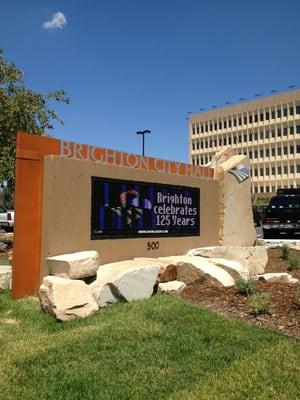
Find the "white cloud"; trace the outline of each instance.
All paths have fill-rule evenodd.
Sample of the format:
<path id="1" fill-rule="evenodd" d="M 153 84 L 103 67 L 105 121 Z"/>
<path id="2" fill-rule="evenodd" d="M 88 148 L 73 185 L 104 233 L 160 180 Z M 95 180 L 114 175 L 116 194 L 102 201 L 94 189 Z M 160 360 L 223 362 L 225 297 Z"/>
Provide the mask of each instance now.
<path id="1" fill-rule="evenodd" d="M 60 11 L 53 14 L 52 20 L 48 21 L 47 21 L 42 24 L 44 29 L 62 29 L 67 23 L 67 21 L 65 15 L 61 12 Z"/>

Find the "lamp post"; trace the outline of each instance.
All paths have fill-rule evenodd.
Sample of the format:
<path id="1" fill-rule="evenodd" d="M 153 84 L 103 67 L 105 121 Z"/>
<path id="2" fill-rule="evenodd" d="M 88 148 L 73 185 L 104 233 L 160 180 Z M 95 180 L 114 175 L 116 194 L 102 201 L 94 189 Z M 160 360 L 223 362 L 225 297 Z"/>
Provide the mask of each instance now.
<path id="1" fill-rule="evenodd" d="M 138 135 L 142 135 L 142 154 L 144 157 L 144 146 L 145 148 L 144 138 L 145 134 L 149 133 L 150 135 L 151 131 L 149 130 L 144 130 L 142 131 L 137 131 L 136 134 Z"/>

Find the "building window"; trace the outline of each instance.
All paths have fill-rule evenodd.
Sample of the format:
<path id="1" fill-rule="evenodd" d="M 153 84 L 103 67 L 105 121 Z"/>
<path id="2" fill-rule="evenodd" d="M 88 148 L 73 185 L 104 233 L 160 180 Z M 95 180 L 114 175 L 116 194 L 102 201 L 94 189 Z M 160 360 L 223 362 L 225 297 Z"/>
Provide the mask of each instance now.
<path id="1" fill-rule="evenodd" d="M 192 126 L 192 130 L 193 136 L 195 133 L 195 128 L 196 127 Z"/>
<path id="2" fill-rule="evenodd" d="M 243 142 L 242 141 L 242 136 L 240 135 L 239 134 L 238 139 L 239 143 Z"/>
<path id="3" fill-rule="evenodd" d="M 247 142 L 247 134 L 244 134 L 244 142 Z"/>
<path id="4" fill-rule="evenodd" d="M 275 154 L 275 148 L 272 148 L 271 150 L 271 154 L 274 158 Z"/>
<path id="5" fill-rule="evenodd" d="M 197 134 L 199 134 L 199 126 L 197 126 Z"/>
<path id="6" fill-rule="evenodd" d="M 214 130 L 213 129 L 213 127 L 211 123 L 210 125 L 210 131 Z"/>
<path id="7" fill-rule="evenodd" d="M 287 108 L 284 108 L 283 113 L 284 117 L 287 117 L 288 113 L 288 112 Z"/>
<path id="8" fill-rule="evenodd" d="M 237 137 L 235 135 L 234 140 L 234 144 L 238 143 L 237 142 Z"/>
<path id="9" fill-rule="evenodd" d="M 281 166 L 278 166 L 277 169 L 278 175 L 281 175 L 282 171 L 282 170 Z"/>
<path id="10" fill-rule="evenodd" d="M 213 145 L 213 141 L 211 139 L 210 141 L 210 147 L 214 146 Z"/>
<path id="11" fill-rule="evenodd" d="M 283 154 L 286 155 L 288 154 L 288 147 L 284 147 L 283 150 Z"/>
<path id="12" fill-rule="evenodd" d="M 232 123 L 231 118 L 228 122 L 229 129 L 230 128 L 232 127 Z"/>
<path id="13" fill-rule="evenodd" d="M 228 144 L 231 145 L 232 139 L 231 141 L 231 137 L 229 137 L 228 140 Z"/>
<path id="14" fill-rule="evenodd" d="M 219 142 L 219 146 L 222 146 L 222 139 L 220 137 Z"/>
<path id="15" fill-rule="evenodd" d="M 195 161 L 193 157 L 192 162 L 192 164 L 195 164 Z"/>
<path id="16" fill-rule="evenodd" d="M 296 128 L 296 132 L 297 134 L 300 133 L 300 125 L 297 125 Z"/>
<path id="17" fill-rule="evenodd" d="M 294 174 L 294 165 L 290 165 L 290 173 L 293 174 Z"/>
<path id="18" fill-rule="evenodd" d="M 277 131 L 277 136 L 280 137 L 281 137 L 281 128 L 278 128 Z"/>
<path id="19" fill-rule="evenodd" d="M 205 132 L 204 131 L 204 128 L 202 124 L 201 126 L 201 133 Z"/>
<path id="20" fill-rule="evenodd" d="M 264 156 L 264 151 L 262 148 L 260 151 L 260 158 L 263 158 Z"/>
<path id="21" fill-rule="evenodd" d="M 249 151 L 249 159 L 252 159 L 252 151 Z"/>
<path id="22" fill-rule="evenodd" d="M 222 129 L 222 122 L 219 122 L 219 129 Z"/>
<path id="23" fill-rule="evenodd" d="M 263 131 L 260 131 L 260 139 L 263 139 L 264 138 Z"/>
<path id="24" fill-rule="evenodd" d="M 224 125 L 224 129 L 228 128 L 227 127 L 227 122 L 225 120 L 223 124 Z"/>
<path id="25" fill-rule="evenodd" d="M 225 137 L 223 140 L 223 144 L 226 145 L 227 143 L 227 141 Z"/>
<path id="26" fill-rule="evenodd" d="M 269 120 L 270 119 L 270 115 L 269 112 L 266 112 L 266 120 Z"/>
<path id="27" fill-rule="evenodd" d="M 300 145 L 296 145 L 296 152 L 299 153 L 300 153 Z"/>
<path id="28" fill-rule="evenodd" d="M 271 118 L 274 119 L 275 119 L 275 111 L 274 109 L 271 113 Z"/>
<path id="29" fill-rule="evenodd" d="M 290 107 L 289 112 L 290 116 L 293 116 L 294 114 L 294 108 L 292 107 Z"/>
<path id="30" fill-rule="evenodd" d="M 243 119 L 239 118 L 239 126 L 243 125 L 242 124 L 242 120 Z"/>
<path id="31" fill-rule="evenodd" d="M 298 106 L 296 106 L 296 114 L 300 114 L 300 105 Z"/>
<path id="32" fill-rule="evenodd" d="M 292 126 L 290 126 L 290 134 L 294 134 L 294 127 Z"/>
<path id="33" fill-rule="evenodd" d="M 202 141 L 200 144 L 201 149 L 203 149 L 204 146 Z"/>
<path id="34" fill-rule="evenodd" d="M 272 175 L 275 175 L 275 167 L 273 167 L 271 168 L 272 172 Z"/>
<path id="35" fill-rule="evenodd" d="M 234 127 L 238 126 L 237 125 L 237 120 L 235 119 L 234 118 L 233 123 Z"/>
<path id="36" fill-rule="evenodd" d="M 266 131 L 265 134 L 265 138 L 268 139 L 269 139 L 269 131 Z"/>
<path id="37" fill-rule="evenodd" d="M 253 136 L 252 133 L 249 133 L 249 141 L 252 141 L 253 140 Z"/>
<path id="38" fill-rule="evenodd" d="M 269 193 L 269 188 L 270 190 L 269 186 L 266 186 L 266 192 Z"/>
<path id="39" fill-rule="evenodd" d="M 208 125 L 205 125 L 205 132 L 208 132 Z"/>
<path id="40" fill-rule="evenodd" d="M 262 112 L 260 115 L 260 121 L 264 121 L 264 116 Z"/>
<path id="41" fill-rule="evenodd" d="M 197 165 L 199 165 L 199 159 L 198 158 L 196 159 Z"/>
<path id="42" fill-rule="evenodd" d="M 217 147 L 217 140 L 215 138 L 214 142 L 214 146 Z"/>
<path id="43" fill-rule="evenodd" d="M 258 174 L 258 169 L 255 169 L 254 172 L 254 176 L 256 176 L 257 178 Z"/>
<path id="44" fill-rule="evenodd" d="M 260 176 L 263 176 L 264 174 L 263 168 L 260 168 Z"/>
<path id="45" fill-rule="evenodd" d="M 258 122 L 258 115 L 255 115 L 254 118 L 254 122 Z"/>
<path id="46" fill-rule="evenodd" d="M 268 166 L 266 169 L 266 176 L 269 176 L 270 170 Z"/>
<path id="47" fill-rule="evenodd" d="M 278 147 L 277 150 L 277 155 L 280 156 L 281 156 L 282 153 L 281 148 L 282 147 Z"/>
<path id="48" fill-rule="evenodd" d="M 249 123 L 253 123 L 253 118 L 251 114 L 249 117 Z"/>
<path id="49" fill-rule="evenodd" d="M 277 117 L 280 118 L 281 118 L 281 110 L 277 110 Z"/>
<path id="50" fill-rule="evenodd" d="M 255 193 L 258 193 L 258 187 L 255 187 L 254 189 Z"/>
<path id="51" fill-rule="evenodd" d="M 214 126 L 214 130 L 217 130 L 217 123 L 215 123 Z"/>
<path id="52" fill-rule="evenodd" d="M 285 127 L 283 129 L 283 135 L 286 136 L 288 135 L 288 129 L 289 128 Z"/>
<path id="53" fill-rule="evenodd" d="M 254 134 L 254 138 L 257 142 L 258 138 L 258 134 L 256 131 Z"/>
<path id="54" fill-rule="evenodd" d="M 292 146 L 294 145 L 290 146 L 290 154 L 294 154 L 294 146 Z"/>
<path id="55" fill-rule="evenodd" d="M 254 152 L 254 158 L 257 159 L 258 157 L 258 152 L 256 149 Z"/>
<path id="56" fill-rule="evenodd" d="M 271 134 L 273 139 L 274 137 L 275 139 L 275 130 L 272 130 Z"/>
<path id="57" fill-rule="evenodd" d="M 283 169 L 285 175 L 289 174 L 288 173 L 288 166 L 284 166 Z"/>
<path id="58" fill-rule="evenodd" d="M 300 173 L 300 164 L 297 164 L 296 167 L 296 172 L 299 173 Z"/>
<path id="59" fill-rule="evenodd" d="M 205 142 L 205 147 L 208 148 L 208 141 Z"/>
<path id="60" fill-rule="evenodd" d="M 265 156 L 268 157 L 269 157 L 270 153 L 269 149 L 266 149 L 265 152 Z"/>
<path id="61" fill-rule="evenodd" d="M 195 150 L 195 143 L 193 141 L 192 145 L 192 149 Z"/>
<path id="62" fill-rule="evenodd" d="M 247 124 L 247 117 L 245 115 L 244 120 L 244 124 Z"/>

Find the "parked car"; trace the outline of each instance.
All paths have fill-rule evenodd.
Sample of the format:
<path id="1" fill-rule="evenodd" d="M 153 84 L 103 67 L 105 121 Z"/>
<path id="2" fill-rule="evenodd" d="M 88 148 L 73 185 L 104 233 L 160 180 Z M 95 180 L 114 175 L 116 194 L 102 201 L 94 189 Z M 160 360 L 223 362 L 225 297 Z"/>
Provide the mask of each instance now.
<path id="1" fill-rule="evenodd" d="M 300 193 L 294 192 L 295 194 L 291 191 L 281 189 L 281 194 L 271 198 L 270 202 L 264 213 L 263 222 L 263 234 L 266 239 L 280 236 L 291 237 L 300 237 Z"/>
<path id="2" fill-rule="evenodd" d="M 14 224 L 14 211 L 12 210 L 8 210 L 1 208 L 0 209 L 0 228 L 7 230 L 5 231 L 9 231 L 13 230 Z"/>

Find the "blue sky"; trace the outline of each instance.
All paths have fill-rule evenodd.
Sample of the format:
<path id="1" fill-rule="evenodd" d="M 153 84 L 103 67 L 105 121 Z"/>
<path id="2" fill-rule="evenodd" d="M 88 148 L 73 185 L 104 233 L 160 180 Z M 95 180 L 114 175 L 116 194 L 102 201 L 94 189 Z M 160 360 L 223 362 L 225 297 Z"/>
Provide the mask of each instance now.
<path id="1" fill-rule="evenodd" d="M 189 111 L 197 112 L 201 108 L 208 108 L 214 105 L 221 106 L 227 101 L 237 102 L 240 97 L 253 98 L 255 93 L 269 94 L 272 89 L 285 90 L 292 84 L 300 87 L 300 0 L 209 0 L 75 0 L 0 0 L 0 47 L 4 48 L 6 58 L 12 61 L 25 72 L 25 84 L 37 91 L 47 91 L 64 88 L 72 100 L 70 105 L 54 106 L 65 122 L 64 126 L 56 125 L 51 134 L 59 138 L 137 153 L 141 153 L 141 138 L 134 133 L 138 130 L 150 129 L 153 133 L 146 138 L 146 155 L 181 161 L 188 161 L 188 132 L 186 116 Z M 50 21 L 56 12 L 62 12 L 67 22 L 62 28 L 45 28 L 42 24 Z"/>

